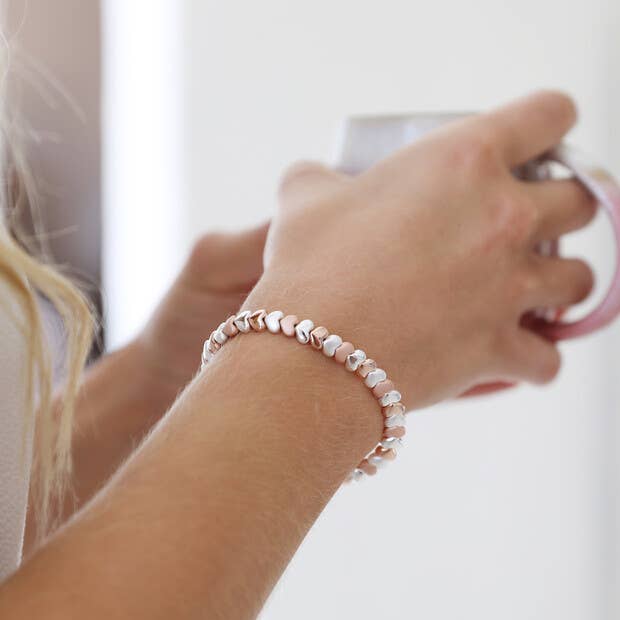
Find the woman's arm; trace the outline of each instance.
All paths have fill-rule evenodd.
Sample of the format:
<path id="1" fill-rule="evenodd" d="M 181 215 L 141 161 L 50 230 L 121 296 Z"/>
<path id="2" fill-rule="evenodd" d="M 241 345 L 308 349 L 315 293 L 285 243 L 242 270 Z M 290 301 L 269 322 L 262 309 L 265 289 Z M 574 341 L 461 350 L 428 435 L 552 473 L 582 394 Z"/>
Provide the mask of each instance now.
<path id="1" fill-rule="evenodd" d="M 221 351 L 216 362 L 193 383 L 147 441 L 91 505 L 27 563 L 0 595 L 0 617 L 61 619 L 74 618 L 244 618 L 254 616 L 307 531 L 347 473 L 376 440 L 381 428 L 380 412 L 369 393 L 357 379 L 315 351 L 283 337 L 260 334 L 238 338 Z"/>
<path id="2" fill-rule="evenodd" d="M 549 381 L 559 369 L 559 356 L 555 346 L 520 326 L 523 313 L 536 307 L 569 305 L 584 297 L 592 283 L 588 268 L 578 261 L 536 257 L 536 241 L 579 228 L 593 216 L 592 199 L 568 180 L 525 184 L 511 177 L 511 168 L 554 145 L 574 121 L 574 109 L 565 97 L 544 93 L 437 133 L 353 181 L 317 166 L 300 167 L 286 177 L 281 194 L 281 208 L 270 231 L 264 274 L 244 305 L 249 308 L 279 309 L 310 318 L 366 350 L 395 380 L 412 410 L 455 395 L 481 381 L 499 379 Z M 380 437 L 381 412 L 367 389 L 335 362 L 280 335 L 241 335 L 226 344 L 104 490 L 0 589 L 0 616 L 34 619 L 45 618 L 249 618 L 255 615 L 307 531 L 347 473 Z"/>
<path id="3" fill-rule="evenodd" d="M 125 347 L 102 358 L 86 372 L 76 403 L 73 444 L 73 473 L 71 489 L 59 508 L 59 523 L 63 522 L 94 495 L 138 445 L 155 422 L 161 418 L 194 375 L 202 344 L 212 326 L 239 307 L 262 272 L 262 256 L 267 226 L 263 226 L 240 233 L 206 235 L 196 243 L 183 269 L 141 334 Z M 31 553 L 36 539 L 36 515 L 31 512 L 28 516 L 24 547 L 26 556 Z"/>

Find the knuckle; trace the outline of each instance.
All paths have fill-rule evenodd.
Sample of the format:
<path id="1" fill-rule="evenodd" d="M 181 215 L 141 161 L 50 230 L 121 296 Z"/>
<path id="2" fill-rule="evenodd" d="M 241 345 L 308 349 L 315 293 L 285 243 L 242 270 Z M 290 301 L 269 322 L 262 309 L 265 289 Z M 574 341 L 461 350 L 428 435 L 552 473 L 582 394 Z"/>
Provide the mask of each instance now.
<path id="1" fill-rule="evenodd" d="M 513 286 L 515 301 L 521 301 L 519 302 L 530 300 L 534 297 L 535 293 L 541 289 L 542 283 L 540 274 L 533 270 L 522 270 L 515 278 Z"/>
<path id="2" fill-rule="evenodd" d="M 491 175 L 501 170 L 501 167 L 495 141 L 490 132 L 477 130 L 460 137 L 450 150 L 451 162 L 455 168 L 469 173 L 473 173 L 477 176 L 484 175 Z"/>
<path id="3" fill-rule="evenodd" d="M 508 194 L 496 198 L 492 206 L 490 222 L 491 233 L 499 243 L 518 246 L 530 240 L 539 225 L 539 212 L 533 203 L 522 197 L 518 198 Z"/>

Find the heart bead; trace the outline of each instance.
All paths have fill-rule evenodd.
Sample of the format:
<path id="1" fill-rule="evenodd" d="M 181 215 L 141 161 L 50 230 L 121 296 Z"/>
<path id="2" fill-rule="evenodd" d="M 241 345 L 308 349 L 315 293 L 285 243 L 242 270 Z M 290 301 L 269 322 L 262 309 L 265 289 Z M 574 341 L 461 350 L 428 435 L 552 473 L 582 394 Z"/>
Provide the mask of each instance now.
<path id="1" fill-rule="evenodd" d="M 401 414 L 397 414 L 386 418 L 385 417 L 384 427 L 387 428 L 400 427 L 404 427 L 406 422 L 405 417 Z"/>
<path id="2" fill-rule="evenodd" d="M 345 368 L 351 372 L 355 372 L 359 367 L 366 359 L 366 355 L 364 351 L 357 349 L 347 357 L 345 364 Z"/>
<path id="3" fill-rule="evenodd" d="M 308 319 L 304 319 L 296 325 L 295 330 L 296 339 L 302 344 L 307 344 L 310 340 L 310 334 L 314 327 L 314 323 Z"/>
<path id="4" fill-rule="evenodd" d="M 242 333 L 248 333 L 251 328 L 249 323 L 249 319 L 251 312 L 249 311 L 242 311 L 236 315 L 234 322 L 235 327 Z"/>
<path id="5" fill-rule="evenodd" d="M 268 331 L 274 334 L 281 332 L 280 320 L 284 317 L 283 311 L 276 310 L 266 315 L 265 319 L 265 323 Z"/>
<path id="6" fill-rule="evenodd" d="M 322 349 L 324 341 L 330 335 L 326 327 L 320 326 L 312 330 L 310 334 L 310 343 L 312 347 L 318 350 Z"/>
<path id="7" fill-rule="evenodd" d="M 378 383 L 387 379 L 387 373 L 382 369 L 375 369 L 368 373 L 366 377 L 364 382 L 366 386 L 370 388 L 374 388 Z"/>
<path id="8" fill-rule="evenodd" d="M 322 352 L 328 357 L 334 357 L 337 348 L 341 346 L 343 342 L 341 337 L 335 334 L 331 334 L 325 339 L 323 343 L 323 347 Z"/>
<path id="9" fill-rule="evenodd" d="M 265 324 L 264 320 L 266 315 L 265 309 L 261 309 L 254 312 L 249 316 L 248 321 L 252 330 L 259 332 L 265 330 Z"/>
<path id="10" fill-rule="evenodd" d="M 391 390 L 383 395 L 379 400 L 382 407 L 399 402 L 401 399 L 401 394 L 396 390 Z"/>

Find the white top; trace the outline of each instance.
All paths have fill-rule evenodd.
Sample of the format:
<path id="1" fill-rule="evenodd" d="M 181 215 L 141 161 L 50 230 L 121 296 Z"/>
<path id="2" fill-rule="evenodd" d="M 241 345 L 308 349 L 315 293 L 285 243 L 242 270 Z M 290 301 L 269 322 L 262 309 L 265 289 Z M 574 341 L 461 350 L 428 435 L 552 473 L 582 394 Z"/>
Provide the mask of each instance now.
<path id="1" fill-rule="evenodd" d="M 20 309 L 6 283 L 0 280 L 0 536 L 0 583 L 20 566 L 30 477 L 33 429 L 29 429 L 28 436 L 24 438 L 25 428 L 24 412 L 25 394 L 26 345 L 24 337 L 19 331 L 11 314 Z"/>

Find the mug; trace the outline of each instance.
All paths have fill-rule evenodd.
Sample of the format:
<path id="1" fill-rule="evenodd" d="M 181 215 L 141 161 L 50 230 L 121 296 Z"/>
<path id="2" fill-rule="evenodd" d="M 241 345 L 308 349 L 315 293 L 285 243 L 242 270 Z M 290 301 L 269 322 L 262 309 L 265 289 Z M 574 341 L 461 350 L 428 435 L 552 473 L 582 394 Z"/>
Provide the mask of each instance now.
<path id="1" fill-rule="evenodd" d="M 519 177 L 528 180 L 540 180 L 553 177 L 551 162 L 561 165 L 593 195 L 600 207 L 604 208 L 612 225 L 616 246 L 616 265 L 611 285 L 601 303 L 586 316 L 573 322 L 563 322 L 560 318 L 561 312 L 542 310 L 537 312 L 538 318 L 544 318 L 538 331 L 552 341 L 568 339 L 588 334 L 609 324 L 620 312 L 620 208 L 620 187 L 613 177 L 599 166 L 593 164 L 576 148 L 563 143 L 537 160 L 525 165 L 516 172 Z M 464 118 L 469 115 L 464 113 L 423 113 L 397 116 L 350 117 L 342 124 L 336 147 L 335 166 L 347 174 L 359 174 L 393 153 L 446 123 Z M 542 254 L 553 255 L 558 253 L 558 243 L 553 239 L 537 248 Z"/>

